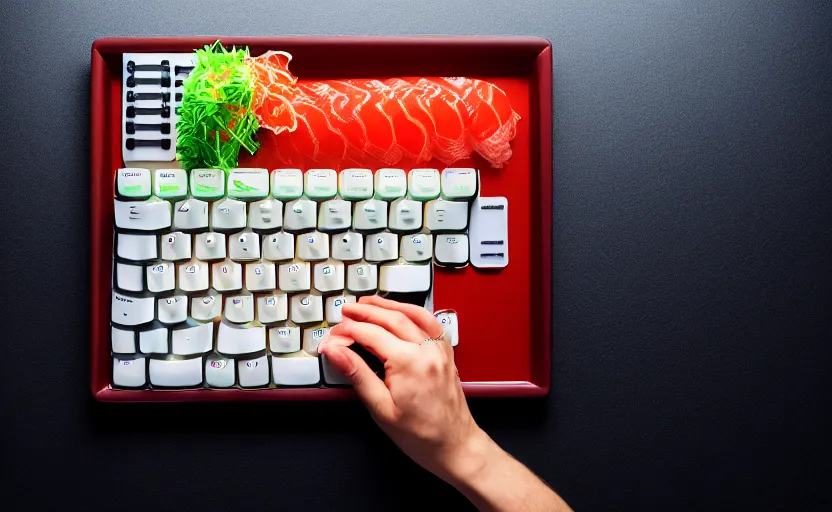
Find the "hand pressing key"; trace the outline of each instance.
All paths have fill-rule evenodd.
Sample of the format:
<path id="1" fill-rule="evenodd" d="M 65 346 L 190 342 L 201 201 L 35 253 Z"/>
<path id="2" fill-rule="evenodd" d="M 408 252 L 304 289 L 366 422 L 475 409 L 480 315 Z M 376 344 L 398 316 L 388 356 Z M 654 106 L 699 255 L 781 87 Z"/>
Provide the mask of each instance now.
<path id="1" fill-rule="evenodd" d="M 318 348 L 335 368 L 345 374 L 379 426 L 413 460 L 457 488 L 481 510 L 507 511 L 570 510 L 564 501 L 525 467 L 501 449 L 478 427 L 470 413 L 454 362 L 453 350 L 443 336 L 443 329 L 429 312 L 417 306 L 395 302 L 375 296 L 362 297 L 357 304 L 346 303 L 342 308 L 343 321 L 334 327 Z M 358 342 L 381 360 L 385 368 L 385 380 L 381 380 L 360 356 L 347 347 Z"/>

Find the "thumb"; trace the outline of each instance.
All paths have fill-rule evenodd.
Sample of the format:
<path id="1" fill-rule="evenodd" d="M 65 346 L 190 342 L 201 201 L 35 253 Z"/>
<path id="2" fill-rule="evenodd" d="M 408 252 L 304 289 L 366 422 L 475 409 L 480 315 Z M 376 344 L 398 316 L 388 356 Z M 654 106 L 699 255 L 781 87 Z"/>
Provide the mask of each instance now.
<path id="1" fill-rule="evenodd" d="M 392 417 L 394 409 L 392 397 L 384 382 L 372 371 L 364 360 L 352 350 L 342 345 L 334 343 L 328 343 L 323 348 L 323 353 L 334 368 L 345 375 L 351 382 L 357 394 L 364 404 L 377 419 L 386 420 Z"/>

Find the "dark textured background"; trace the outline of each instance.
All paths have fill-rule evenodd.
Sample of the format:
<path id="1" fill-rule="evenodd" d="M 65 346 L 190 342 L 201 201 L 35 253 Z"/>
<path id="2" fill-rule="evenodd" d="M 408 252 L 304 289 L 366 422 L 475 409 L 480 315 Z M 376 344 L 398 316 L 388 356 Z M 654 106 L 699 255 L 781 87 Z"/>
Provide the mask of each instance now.
<path id="1" fill-rule="evenodd" d="M 550 482 L 579 510 L 821 509 L 829 506 L 830 467 L 828 449 L 832 226 L 832 5 L 828 2 L 625 1 L 479 2 L 292 1 L 262 5 L 236 1 L 43 2 L 5 0 L 0 6 L 3 52 L 0 78 L 3 221 L 3 443 L 3 502 L 13 510 L 354 510 L 433 509 L 440 500 L 465 509 L 465 503 L 450 489 L 406 460 L 378 431 L 357 404 L 239 404 L 104 406 L 93 403 L 88 393 L 88 115 L 89 48 L 95 38 L 112 35 L 239 34 L 522 34 L 548 37 L 554 44 L 555 89 L 554 388 L 547 401 L 475 402 L 475 416 L 497 441 Z"/>

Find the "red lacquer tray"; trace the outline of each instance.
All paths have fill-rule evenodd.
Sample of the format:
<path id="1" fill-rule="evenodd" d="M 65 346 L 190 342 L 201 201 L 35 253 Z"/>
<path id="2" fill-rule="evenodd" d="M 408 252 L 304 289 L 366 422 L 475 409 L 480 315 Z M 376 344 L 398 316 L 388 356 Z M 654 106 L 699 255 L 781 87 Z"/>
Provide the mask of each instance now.
<path id="1" fill-rule="evenodd" d="M 91 51 L 91 390 L 98 401 L 328 400 L 353 397 L 353 390 L 343 388 L 184 390 L 115 390 L 110 388 L 112 365 L 109 336 L 113 230 L 113 183 L 115 170 L 121 167 L 121 80 L 122 52 L 189 52 L 220 39 L 226 45 L 248 46 L 254 56 L 271 49 L 288 51 L 293 55 L 292 72 L 303 79 L 414 76 L 466 76 L 490 80 L 505 90 L 514 109 L 522 116 L 513 145 L 514 155 L 502 170 L 491 169 L 481 161 L 470 162 L 481 169 L 481 195 L 508 197 L 510 263 L 504 270 L 487 272 L 470 267 L 459 270 L 435 269 L 434 300 L 436 309 L 453 308 L 458 312 L 460 343 L 455 350 L 456 361 L 467 397 L 543 396 L 549 392 L 551 377 L 552 93 L 552 46 L 546 39 L 521 37 L 179 37 L 175 38 L 106 38 L 95 41 Z M 240 166 L 275 168 L 266 150 L 241 161 Z"/>

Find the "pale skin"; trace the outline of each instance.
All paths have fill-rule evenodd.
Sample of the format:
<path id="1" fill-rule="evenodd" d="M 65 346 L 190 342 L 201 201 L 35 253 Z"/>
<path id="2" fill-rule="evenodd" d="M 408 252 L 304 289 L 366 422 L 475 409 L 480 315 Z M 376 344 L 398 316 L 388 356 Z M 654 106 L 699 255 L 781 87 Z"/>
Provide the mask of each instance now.
<path id="1" fill-rule="evenodd" d="M 460 491 L 481 511 L 511 512 L 567 511 L 571 509 L 559 496 L 527 468 L 504 451 L 476 424 L 469 410 L 455 365 L 453 351 L 448 342 L 442 339 L 443 330 L 432 314 L 420 307 L 396 302 L 375 296 L 361 297 L 357 304 L 345 304 L 342 308 L 343 321 L 332 328 L 328 336 L 319 346 L 319 352 L 326 355 L 331 364 L 349 378 L 357 394 L 381 429 L 414 461 Z M 383 362 L 386 377 L 382 381 L 360 356 L 348 348 L 353 342 L 362 345 Z"/>

